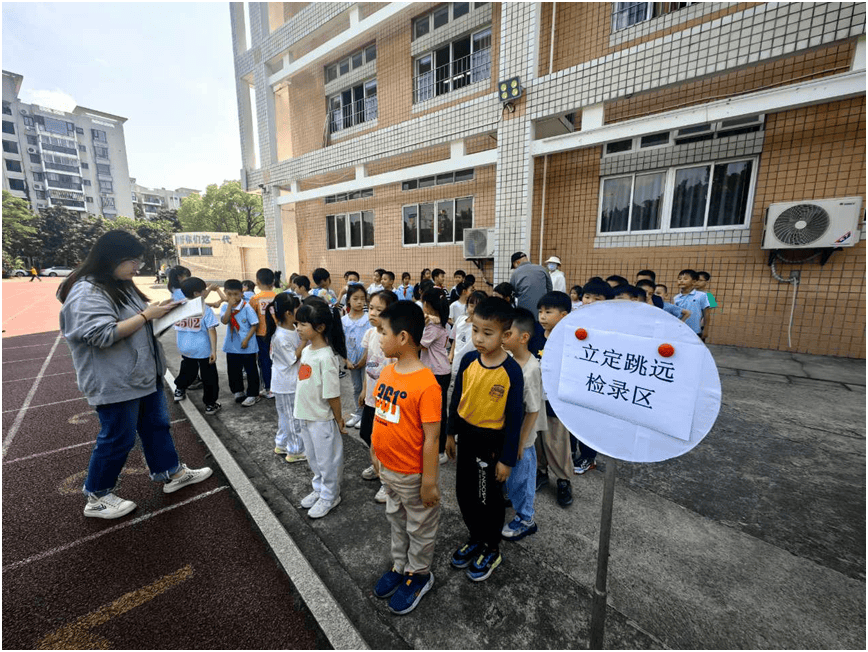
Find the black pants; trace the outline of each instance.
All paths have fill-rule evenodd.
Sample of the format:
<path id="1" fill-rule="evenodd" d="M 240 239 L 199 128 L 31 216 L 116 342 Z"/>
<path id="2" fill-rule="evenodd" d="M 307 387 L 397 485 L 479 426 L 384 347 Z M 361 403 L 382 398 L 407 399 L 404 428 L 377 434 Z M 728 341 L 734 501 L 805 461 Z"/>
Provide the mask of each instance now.
<path id="1" fill-rule="evenodd" d="M 182 356 L 179 374 L 175 380 L 175 384 L 178 389 L 185 390 L 194 382 L 200 373 L 204 388 L 203 401 L 206 406 L 216 403 L 219 392 L 219 383 L 216 364 L 210 364 L 208 358 L 195 359 Z"/>
<path id="2" fill-rule="evenodd" d="M 451 373 L 442 375 L 434 375 L 441 389 L 441 419 L 440 426 L 439 453 L 444 453 L 447 434 L 448 404 L 447 406 L 448 390 L 451 380 Z"/>
<path id="3" fill-rule="evenodd" d="M 226 353 L 227 363 L 227 371 L 230 390 L 234 394 L 240 392 L 244 392 L 244 382 L 242 370 L 246 371 L 248 385 L 246 394 L 249 398 L 258 396 L 260 389 L 259 373 L 257 366 L 257 353 L 252 353 L 246 354 Z"/>
<path id="4" fill-rule="evenodd" d="M 484 543 L 491 549 L 498 549 L 505 517 L 505 506 L 503 494 L 503 483 L 496 481 L 496 467 L 502 451 L 503 441 L 503 431 L 475 428 L 459 419 L 457 427 L 458 440 L 457 447 L 456 494 L 461 513 L 470 534 L 470 541 L 474 543 Z"/>
<path id="5" fill-rule="evenodd" d="M 362 417 L 359 428 L 360 432 L 360 437 L 367 445 L 370 449 L 372 438 L 372 431 L 375 415 L 375 408 L 365 405 L 364 406 L 362 412 Z"/>

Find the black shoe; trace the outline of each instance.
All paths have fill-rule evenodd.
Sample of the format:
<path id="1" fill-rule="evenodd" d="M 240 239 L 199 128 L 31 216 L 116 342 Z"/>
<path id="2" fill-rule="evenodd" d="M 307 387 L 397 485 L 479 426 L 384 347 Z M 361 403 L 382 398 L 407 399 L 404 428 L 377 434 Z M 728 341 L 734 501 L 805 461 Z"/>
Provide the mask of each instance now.
<path id="1" fill-rule="evenodd" d="M 568 480 L 557 479 L 557 503 L 562 507 L 568 506 L 573 503 L 571 484 Z"/>
<path id="2" fill-rule="evenodd" d="M 538 491 L 549 484 L 548 473 L 537 470 L 536 481 L 536 490 Z"/>

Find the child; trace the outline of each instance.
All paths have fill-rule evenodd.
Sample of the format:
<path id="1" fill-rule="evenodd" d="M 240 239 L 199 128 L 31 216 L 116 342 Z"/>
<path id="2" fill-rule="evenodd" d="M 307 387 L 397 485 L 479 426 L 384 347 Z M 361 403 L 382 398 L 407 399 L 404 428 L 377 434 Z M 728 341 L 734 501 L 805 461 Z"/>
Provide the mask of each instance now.
<path id="1" fill-rule="evenodd" d="M 445 282 L 446 274 L 444 270 L 439 268 L 435 268 L 432 272 L 432 279 L 434 282 L 434 287 L 439 290 L 443 290 L 445 294 L 444 286 Z"/>
<path id="2" fill-rule="evenodd" d="M 493 290 L 494 296 L 501 298 L 511 305 L 514 305 L 514 296 L 515 290 L 513 285 L 507 282 L 503 282 L 495 286 Z"/>
<path id="3" fill-rule="evenodd" d="M 347 299 L 346 295 L 350 286 L 359 283 L 360 277 L 358 273 L 354 271 L 347 271 L 344 273 L 345 285 L 338 296 L 339 303 L 342 307 L 346 306 Z"/>
<path id="4" fill-rule="evenodd" d="M 719 307 L 713 294 L 706 289 L 707 284 L 710 280 L 711 276 L 707 271 L 700 271 L 695 285 L 697 292 L 706 292 L 710 310 Z M 700 338 L 705 341 L 708 331 L 711 313 L 709 312 L 705 314 L 701 323 L 701 329 Z"/>
<path id="5" fill-rule="evenodd" d="M 167 286 L 171 294 L 171 298 L 176 301 L 185 301 L 185 296 L 180 286 L 183 282 L 191 277 L 191 273 L 189 269 L 179 265 L 169 269 L 167 276 Z"/>
<path id="6" fill-rule="evenodd" d="M 347 368 L 350 372 L 353 388 L 353 405 L 358 406 L 356 410 L 346 422 L 346 427 L 356 427 L 361 422 L 362 416 L 359 398 L 363 389 L 363 382 L 364 370 L 366 361 L 362 341 L 365 334 L 371 327 L 369 320 L 365 314 L 367 297 L 364 286 L 357 284 L 350 286 L 347 295 L 347 300 L 349 312 L 341 318 L 346 343 L 347 355 L 345 362 Z"/>
<path id="7" fill-rule="evenodd" d="M 316 268 L 313 273 L 313 281 L 316 286 L 311 293 L 311 295 L 319 297 L 326 301 L 329 306 L 333 307 L 337 305 L 337 297 L 332 289 L 330 289 L 331 282 L 330 273 L 324 268 Z"/>
<path id="8" fill-rule="evenodd" d="M 656 274 L 654 271 L 647 269 L 643 269 L 636 273 L 636 284 L 638 288 L 638 282 L 644 280 L 650 281 L 653 284 L 656 280 Z"/>
<path id="9" fill-rule="evenodd" d="M 301 306 L 296 313 L 296 325 L 300 339 L 308 341 L 301 354 L 293 413 L 301 422 L 301 432 L 308 464 L 313 474 L 313 491 L 301 501 L 301 506 L 307 510 L 309 518 L 322 518 L 341 502 L 340 483 L 343 464 L 343 451 L 342 434 L 346 434 L 341 409 L 338 358 L 346 358 L 347 353 L 338 309 L 329 307 L 324 301 L 315 300 Z"/>
<path id="10" fill-rule="evenodd" d="M 303 275 L 299 275 L 294 279 L 295 292 L 299 298 L 302 302 L 311 295 L 309 294 L 311 287 L 310 279 Z"/>
<path id="11" fill-rule="evenodd" d="M 472 274 L 467 274 L 465 278 L 465 283 L 469 286 L 471 293 L 476 291 L 475 285 L 476 277 Z"/>
<path id="12" fill-rule="evenodd" d="M 450 291 L 449 298 L 451 304 L 458 300 L 457 286 L 465 281 L 466 275 L 464 270 L 459 269 L 454 272 L 454 286 Z"/>
<path id="13" fill-rule="evenodd" d="M 371 295 L 384 289 L 381 283 L 382 274 L 385 270 L 379 268 L 373 271 L 373 282 L 368 286 L 367 291 L 368 294 Z"/>
<path id="14" fill-rule="evenodd" d="M 448 319 L 448 313 L 447 300 L 443 291 L 433 288 L 424 293 L 422 300 L 426 323 L 420 343 L 422 350 L 420 356 L 421 362 L 433 372 L 437 381 L 441 388 L 442 400 L 441 434 L 439 447 L 440 463 L 444 463 L 448 460 L 445 454 L 447 410 L 446 397 L 451 375 L 451 370 L 448 360 L 447 347 L 448 333 L 445 327 Z"/>
<path id="15" fill-rule="evenodd" d="M 465 314 L 466 310 L 466 303 L 470 293 L 469 287 L 465 282 L 460 282 L 455 289 L 458 295 L 458 299 L 449 306 L 449 316 L 448 323 L 454 326 L 459 318 Z"/>
<path id="16" fill-rule="evenodd" d="M 656 284 L 654 292 L 656 295 L 661 297 L 664 301 L 668 302 L 669 300 L 668 291 L 668 287 L 663 284 Z"/>
<path id="17" fill-rule="evenodd" d="M 250 305 L 258 315 L 259 321 L 256 331 L 256 335 L 258 350 L 258 361 L 263 387 L 260 394 L 269 399 L 274 399 L 274 395 L 271 390 L 271 360 L 270 353 L 271 337 L 268 333 L 266 321 L 266 310 L 276 295 L 274 291 L 275 277 L 275 272 L 268 268 L 261 268 L 256 273 L 256 279 L 259 292 L 249 300 Z"/>
<path id="18" fill-rule="evenodd" d="M 393 291 L 395 279 L 395 275 L 393 271 L 384 270 L 381 275 L 382 290 Z"/>
<path id="19" fill-rule="evenodd" d="M 243 292 L 243 299 L 248 302 L 254 297 L 256 287 L 254 282 L 250 280 L 245 280 L 242 282 Z"/>
<path id="20" fill-rule="evenodd" d="M 582 305 L 588 305 L 600 301 L 605 301 L 613 297 L 611 286 L 601 279 L 596 280 L 592 279 L 582 288 Z"/>
<path id="21" fill-rule="evenodd" d="M 221 407 L 217 400 L 219 393 L 219 384 L 216 365 L 217 341 L 216 329 L 219 322 L 210 307 L 205 307 L 202 317 L 192 317 L 176 322 L 174 326 L 177 334 L 177 347 L 182 356 L 179 374 L 175 379 L 174 401 L 182 401 L 186 396 L 186 390 L 200 374 L 204 388 L 203 401 L 205 405 L 205 415 L 214 415 Z M 211 288 L 206 286 L 204 281 L 194 276 L 182 282 L 181 289 L 187 299 L 194 299 L 201 296 L 204 300 Z"/>
<path id="22" fill-rule="evenodd" d="M 291 463 L 305 460 L 304 446 L 301 434 L 301 425 L 293 414 L 300 356 L 306 342 L 301 341 L 295 325 L 294 313 L 301 306 L 298 298 L 285 292 L 277 295 L 267 307 L 266 314 L 267 327 L 270 340 L 270 350 L 272 365 L 272 386 L 278 418 L 278 427 L 275 439 L 274 453 L 285 457 L 286 461 Z"/>
<path id="23" fill-rule="evenodd" d="M 514 310 L 502 299 L 491 297 L 482 301 L 476 306 L 473 319 L 473 338 L 477 350 L 464 356 L 461 362 L 449 411 L 447 451 L 450 458 L 456 458 L 456 435 L 459 443 L 456 476 L 456 495 L 463 518 L 470 534 L 468 542 L 454 552 L 450 561 L 455 568 L 467 568 L 467 576 L 473 581 L 484 581 L 502 561 L 499 546 L 505 513 L 502 483 L 506 482 L 517 460 L 522 414 L 523 378 L 521 368 L 502 348 L 503 340 L 508 339 Z"/>
<path id="24" fill-rule="evenodd" d="M 623 284 L 613 288 L 612 291 L 614 300 L 632 301 L 635 296 L 635 287 L 628 284 Z"/>
<path id="25" fill-rule="evenodd" d="M 430 279 L 426 279 L 421 282 L 414 287 L 413 299 L 417 305 L 421 308 L 423 308 L 422 297 L 424 293 L 433 288 L 433 283 Z"/>
<path id="26" fill-rule="evenodd" d="M 699 337 L 702 331 L 701 323 L 707 316 L 710 306 L 706 293 L 695 290 L 695 285 L 699 274 L 693 269 L 685 269 L 680 272 L 677 280 L 680 293 L 674 297 L 674 304 L 679 307 L 684 308 L 690 311 L 690 317 L 685 321 Z"/>
<path id="27" fill-rule="evenodd" d="M 368 318 L 371 328 L 365 333 L 362 343 L 366 358 L 363 395 L 359 398 L 359 403 L 362 408 L 362 418 L 359 426 L 361 438 L 371 450 L 371 465 L 361 473 L 363 480 L 375 480 L 379 478 L 378 463 L 371 447 L 372 432 L 375 415 L 375 405 L 374 390 L 382 372 L 386 365 L 396 362 L 398 360 L 386 356 L 381 347 L 381 335 L 378 329 L 380 324 L 379 315 L 387 308 L 398 300 L 396 294 L 385 290 L 375 294 L 369 301 Z M 387 499 L 385 486 L 381 483 L 380 487 L 374 498 L 376 502 L 385 503 Z"/>
<path id="28" fill-rule="evenodd" d="M 567 507 L 573 502 L 570 478 L 573 474 L 574 468 L 570 444 L 570 434 L 557 417 L 548 401 L 545 402 L 549 428 L 537 442 L 537 450 L 538 464 L 536 485 L 538 490 L 549 483 L 547 469 L 551 469 L 557 480 L 557 502 L 562 507 Z M 552 329 L 571 311 L 571 302 L 567 294 L 553 291 L 546 294 L 538 301 L 539 322 L 544 330 L 544 336 L 547 341 Z M 541 348 L 540 357 L 545 352 Z"/>
<path id="29" fill-rule="evenodd" d="M 221 306 L 221 323 L 229 327 L 222 347 L 227 360 L 227 371 L 230 389 L 234 395 L 235 401 L 245 407 L 250 407 L 261 400 L 259 393 L 260 385 L 256 359 L 258 351 L 257 341 L 253 338 L 258 321 L 258 315 L 242 297 L 243 287 L 241 280 L 229 279 L 224 284 L 224 292 L 227 302 Z M 247 372 L 247 392 L 245 397 L 242 369 Z"/>
<path id="30" fill-rule="evenodd" d="M 418 354 L 425 326 L 425 319 L 420 309 L 411 303 L 396 302 L 381 313 L 379 329 L 383 355 L 397 358 L 397 363 L 384 367 L 375 390 L 376 410 L 372 438 L 373 451 L 380 463 L 381 478 L 386 488 L 386 515 L 391 527 L 392 568 L 379 579 L 374 588 L 374 595 L 381 598 L 392 596 L 389 605 L 391 613 L 402 615 L 411 612 L 434 584 L 431 568 L 440 514 L 438 451 L 441 411 L 441 391 L 432 372 L 421 363 Z"/>
<path id="31" fill-rule="evenodd" d="M 661 297 L 655 294 L 656 289 L 652 281 L 645 279 L 637 282 L 637 288 L 644 290 L 646 294 L 646 302 L 652 305 L 658 306 L 654 301 L 654 297 L 660 301 L 662 309 L 671 314 L 682 321 L 684 321 L 690 316 L 690 311 L 679 307 L 664 301 Z"/>
<path id="32" fill-rule="evenodd" d="M 572 312 L 579 308 L 582 304 L 582 286 L 578 285 L 574 285 L 570 290 L 570 297 L 572 304 Z"/>
<path id="33" fill-rule="evenodd" d="M 539 531 L 534 520 L 535 475 L 537 464 L 535 445 L 538 432 L 547 430 L 546 416 L 542 406 L 543 386 L 539 361 L 528 351 L 527 344 L 535 330 L 535 320 L 533 314 L 523 308 L 518 308 L 513 319 L 509 337 L 504 340 L 503 347 L 522 368 L 524 383 L 523 403 L 524 417 L 522 421 L 517 462 L 506 483 L 507 491 L 516 513 L 514 519 L 503 527 L 502 536 L 513 542 Z"/>
<path id="34" fill-rule="evenodd" d="M 411 279 L 410 273 L 406 271 L 402 273 L 401 284 L 395 291 L 396 294 L 399 300 L 406 301 L 413 301 L 413 287 L 410 283 Z"/>
<path id="35" fill-rule="evenodd" d="M 617 275 L 611 275 L 604 280 L 613 288 L 616 288 L 622 285 L 630 285 L 627 279 L 621 276 Z"/>

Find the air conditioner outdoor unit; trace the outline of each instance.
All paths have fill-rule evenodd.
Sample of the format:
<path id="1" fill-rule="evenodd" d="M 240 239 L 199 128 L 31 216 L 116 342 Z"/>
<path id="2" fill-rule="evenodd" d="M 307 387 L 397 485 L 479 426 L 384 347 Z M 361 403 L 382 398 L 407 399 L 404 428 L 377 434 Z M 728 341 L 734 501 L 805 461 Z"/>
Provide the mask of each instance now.
<path id="1" fill-rule="evenodd" d="M 768 207 L 765 221 L 761 249 L 790 249 L 813 248 L 846 247 L 854 246 L 860 240 L 859 222 L 862 216 L 862 197 L 847 197 L 841 198 L 778 203 L 772 204 Z"/>
<path id="2" fill-rule="evenodd" d="M 28 147 L 28 153 L 36 153 L 37 151 L 38 150 L 34 147 Z"/>
<path id="3" fill-rule="evenodd" d="M 42 184 L 36 183 L 34 183 L 34 188 L 38 190 L 42 190 L 43 188 Z"/>
<path id="4" fill-rule="evenodd" d="M 27 115 L 28 112 L 24 109 L 20 109 L 20 113 L 24 115 Z"/>
<path id="5" fill-rule="evenodd" d="M 464 229 L 464 255 L 465 259 L 494 258 L 494 240 L 495 228 L 471 228 L 469 229 Z"/>

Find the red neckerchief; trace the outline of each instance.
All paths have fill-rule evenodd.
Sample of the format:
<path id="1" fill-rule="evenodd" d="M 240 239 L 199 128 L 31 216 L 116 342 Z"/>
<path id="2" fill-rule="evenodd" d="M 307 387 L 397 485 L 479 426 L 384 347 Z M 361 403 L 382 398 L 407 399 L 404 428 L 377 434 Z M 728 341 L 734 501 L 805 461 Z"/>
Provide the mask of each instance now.
<path id="1" fill-rule="evenodd" d="M 241 311 L 245 305 L 245 301 L 242 301 L 239 306 L 236 310 L 231 311 L 230 316 L 230 330 L 240 331 L 240 326 L 234 316 Z"/>

